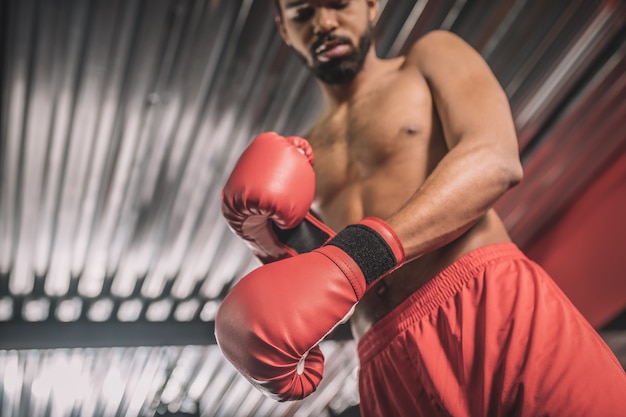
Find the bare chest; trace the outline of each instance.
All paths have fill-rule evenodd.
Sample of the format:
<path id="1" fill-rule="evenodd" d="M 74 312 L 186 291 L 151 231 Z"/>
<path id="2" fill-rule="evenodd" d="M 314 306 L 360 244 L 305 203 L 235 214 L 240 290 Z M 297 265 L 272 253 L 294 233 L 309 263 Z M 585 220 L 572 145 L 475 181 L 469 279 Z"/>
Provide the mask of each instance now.
<path id="1" fill-rule="evenodd" d="M 342 167 L 349 163 L 371 167 L 375 167 L 389 159 L 416 145 L 432 132 L 432 100 L 427 87 L 416 81 L 408 83 L 392 83 L 385 88 L 379 88 L 356 97 L 328 116 L 321 119 L 312 132 L 310 140 L 317 153 L 323 156 L 323 160 L 335 160 L 334 166 Z M 346 158 L 343 164 L 338 163 L 342 157 Z"/>
<path id="2" fill-rule="evenodd" d="M 402 204 L 423 181 L 445 152 L 445 147 L 434 111 L 430 92 L 425 82 L 417 77 L 400 76 L 381 87 L 358 96 L 328 116 L 321 118 L 311 132 L 309 139 L 315 151 L 316 189 L 316 206 L 326 219 L 338 225 L 355 220 L 365 215 L 381 215 L 382 201 L 391 210 Z"/>

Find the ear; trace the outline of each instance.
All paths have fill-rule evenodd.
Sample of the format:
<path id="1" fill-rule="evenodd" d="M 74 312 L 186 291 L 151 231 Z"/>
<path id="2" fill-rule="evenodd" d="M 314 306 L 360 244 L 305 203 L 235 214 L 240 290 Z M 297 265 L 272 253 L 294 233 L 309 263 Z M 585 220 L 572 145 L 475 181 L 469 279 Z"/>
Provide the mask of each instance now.
<path id="1" fill-rule="evenodd" d="M 373 23 L 375 21 L 378 14 L 378 10 L 379 2 L 378 0 L 367 0 L 368 12 L 369 21 Z"/>

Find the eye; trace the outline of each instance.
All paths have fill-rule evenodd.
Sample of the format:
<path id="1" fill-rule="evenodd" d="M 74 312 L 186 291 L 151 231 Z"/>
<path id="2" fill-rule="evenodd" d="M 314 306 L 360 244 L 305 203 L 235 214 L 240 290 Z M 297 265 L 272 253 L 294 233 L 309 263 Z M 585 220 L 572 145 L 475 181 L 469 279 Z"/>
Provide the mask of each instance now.
<path id="1" fill-rule="evenodd" d="M 330 7 L 334 9 L 339 10 L 346 8 L 349 4 L 349 0 L 345 0 L 343 1 L 335 1 L 330 4 Z"/>
<path id="2" fill-rule="evenodd" d="M 292 10 L 290 14 L 290 19 L 296 22 L 302 23 L 312 18 L 314 14 L 314 10 L 313 7 L 299 7 Z"/>

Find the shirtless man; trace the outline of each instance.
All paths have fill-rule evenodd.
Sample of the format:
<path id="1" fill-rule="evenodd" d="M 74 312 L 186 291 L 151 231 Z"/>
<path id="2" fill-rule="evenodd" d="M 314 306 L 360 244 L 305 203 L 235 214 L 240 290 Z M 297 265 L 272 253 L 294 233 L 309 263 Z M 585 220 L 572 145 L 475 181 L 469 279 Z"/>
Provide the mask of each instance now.
<path id="1" fill-rule="evenodd" d="M 350 317 L 353 334 L 358 341 L 360 406 L 363 416 L 553 416 L 626 416 L 626 375 L 613 354 L 541 268 L 525 257 L 513 243 L 492 205 L 523 177 L 515 130 L 506 95 L 480 55 L 456 35 L 435 30 L 416 42 L 406 56 L 388 60 L 378 59 L 370 39 L 379 4 L 374 0 L 281 0 L 277 2 L 277 24 L 284 40 L 316 75 L 325 98 L 324 111 L 305 139 L 268 133 L 259 136 L 243 154 L 224 189 L 224 213 L 232 228 L 245 239 L 265 264 L 245 277 L 227 295 L 216 317 L 216 337 L 226 357 L 257 387 L 279 400 L 299 399 L 313 392 L 322 376 L 323 358 L 316 345 L 339 323 Z M 303 249 L 303 227 L 322 238 Z"/>

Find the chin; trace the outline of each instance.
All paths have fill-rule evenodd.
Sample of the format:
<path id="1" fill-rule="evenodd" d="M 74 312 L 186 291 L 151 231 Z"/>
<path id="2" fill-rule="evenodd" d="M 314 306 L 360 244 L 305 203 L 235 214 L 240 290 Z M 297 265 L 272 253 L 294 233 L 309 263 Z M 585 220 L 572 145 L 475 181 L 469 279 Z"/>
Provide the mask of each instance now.
<path id="1" fill-rule="evenodd" d="M 312 71 L 319 80 L 327 84 L 344 84 L 352 82 L 361 70 L 362 68 L 362 63 L 351 61 L 347 61 L 343 60 L 343 62 L 335 62 L 331 61 L 327 63 L 321 63 L 313 68 Z"/>

